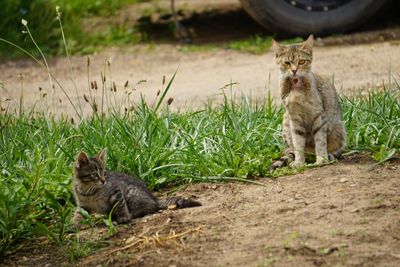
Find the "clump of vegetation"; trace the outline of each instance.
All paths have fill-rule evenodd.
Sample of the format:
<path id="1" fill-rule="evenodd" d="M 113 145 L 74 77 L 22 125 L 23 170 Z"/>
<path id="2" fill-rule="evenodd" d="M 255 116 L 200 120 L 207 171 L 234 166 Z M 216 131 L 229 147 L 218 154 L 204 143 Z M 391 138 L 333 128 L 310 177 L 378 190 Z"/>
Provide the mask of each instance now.
<path id="1" fill-rule="evenodd" d="M 264 36 L 256 35 L 250 37 L 246 39 L 229 42 L 226 46 L 229 49 L 238 50 L 236 51 L 246 52 L 254 54 L 261 54 L 267 52 L 270 48 L 272 44 L 272 39 L 274 39 L 270 36 Z M 295 38 L 283 40 L 282 43 L 285 44 L 297 43 L 303 41 L 303 38 L 299 37 L 295 37 Z"/>
<path id="2" fill-rule="evenodd" d="M 67 41 L 71 52 L 92 52 L 96 46 L 103 46 L 110 43 L 114 44 L 138 41 L 140 34 L 131 28 L 116 24 L 110 24 L 108 28 L 100 32 L 92 32 L 82 27 L 85 18 L 96 16 L 108 17 L 113 15 L 122 7 L 131 3 L 147 1 L 145 0 L 104 0 L 100 1 L 84 0 L 12 0 L 3 2 L 0 11 L 2 19 L 0 22 L 0 37 L 16 44 L 24 48 L 31 53 L 36 53 L 35 46 L 25 32 L 23 28 L 19 26 L 22 19 L 28 21 L 33 34 L 37 42 L 45 53 L 58 55 L 64 52 L 63 44 L 60 38 L 61 33 L 57 19 L 56 9 L 57 5 L 62 13 L 62 19 L 68 22 L 64 24 L 64 30 L 68 39 Z M 0 57 L 18 56 L 18 54 L 6 44 L 0 42 Z"/>
<path id="3" fill-rule="evenodd" d="M 34 46 L 29 38 L 26 38 L 26 35 L 20 23 L 22 19 L 29 20 L 32 26 L 33 34 L 37 37 L 37 41 L 42 45 L 42 49 L 48 51 L 57 50 L 60 41 L 58 28 L 55 19 L 56 15 L 55 14 L 56 10 L 54 5 L 51 2 L 43 0 L 31 0 L 27 1 L 17 0 L 13 0 L 9 1 L 4 1 L 0 10 L 0 17 L 2 18 L 0 22 L 0 37 L 4 38 L 21 46 L 27 47 L 30 52 L 35 50 Z M 0 43 L 0 57 L 9 56 L 10 52 L 15 51 L 6 44 Z"/>
<path id="4" fill-rule="evenodd" d="M 228 49 L 233 49 L 235 50 L 248 52 L 256 54 L 261 54 L 266 52 L 271 47 L 272 41 L 272 37 L 262 37 L 258 35 L 246 39 L 237 41 L 234 41 L 227 44 Z"/>

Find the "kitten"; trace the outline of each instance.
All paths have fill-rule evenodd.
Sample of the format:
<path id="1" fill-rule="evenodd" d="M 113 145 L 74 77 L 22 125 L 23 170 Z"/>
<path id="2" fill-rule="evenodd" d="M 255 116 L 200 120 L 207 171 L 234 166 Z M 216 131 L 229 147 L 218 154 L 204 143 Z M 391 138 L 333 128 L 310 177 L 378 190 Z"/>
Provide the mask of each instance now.
<path id="1" fill-rule="evenodd" d="M 120 223 L 126 223 L 135 218 L 142 217 L 148 214 L 151 214 L 174 205 L 178 208 L 183 208 L 201 206 L 201 203 L 190 199 L 186 199 L 179 197 L 175 197 L 163 199 L 157 199 L 147 188 L 144 182 L 134 177 L 121 173 L 109 171 L 105 171 L 105 151 L 101 150 L 97 156 L 89 158 L 84 152 L 79 153 L 74 166 L 73 187 L 73 192 L 77 206 L 91 213 L 108 214 L 112 211 L 112 219 Z M 74 214 L 73 222 L 77 223 L 83 219 L 77 208 Z"/>
<path id="2" fill-rule="evenodd" d="M 345 146 L 346 133 L 344 125 L 341 119 L 341 113 L 339 99 L 334 86 L 329 79 L 321 77 L 311 71 L 313 41 L 315 40 L 311 34 L 308 39 L 303 43 L 287 45 L 282 45 L 274 40 L 273 47 L 276 57 L 276 61 L 280 68 L 281 73 L 280 82 L 280 93 L 285 109 L 283 120 L 283 136 L 285 147 L 282 158 L 271 165 L 272 170 L 288 164 L 292 167 L 298 167 L 305 164 L 305 153 L 315 153 L 316 157 L 316 164 L 320 165 L 334 159 L 334 157 L 340 157 L 341 153 Z"/>

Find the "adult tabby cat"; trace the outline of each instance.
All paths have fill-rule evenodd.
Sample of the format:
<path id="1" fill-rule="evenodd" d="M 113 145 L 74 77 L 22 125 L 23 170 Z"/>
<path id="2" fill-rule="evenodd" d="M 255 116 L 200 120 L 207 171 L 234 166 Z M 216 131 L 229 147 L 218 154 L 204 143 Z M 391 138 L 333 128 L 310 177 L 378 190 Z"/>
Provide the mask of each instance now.
<path id="1" fill-rule="evenodd" d="M 201 203 L 190 199 L 186 199 L 179 197 L 175 197 L 163 199 L 157 199 L 147 188 L 144 182 L 134 177 L 121 173 L 105 170 L 105 150 L 101 150 L 95 157 L 88 157 L 84 152 L 80 152 L 76 160 L 74 168 L 73 185 L 73 192 L 77 206 L 91 213 L 108 214 L 112 211 L 112 219 L 120 223 L 126 223 L 135 218 L 151 214 L 174 205 L 178 208 L 201 206 Z M 73 222 L 76 223 L 83 219 L 78 208 L 74 214 Z"/>
<path id="2" fill-rule="evenodd" d="M 316 164 L 323 164 L 340 156 L 345 145 L 346 133 L 344 125 L 341 119 L 341 113 L 338 96 L 332 82 L 328 79 L 316 74 L 311 71 L 311 67 L 313 56 L 312 50 L 314 38 L 311 34 L 308 39 L 303 43 L 287 45 L 282 45 L 273 40 L 273 47 L 276 57 L 276 61 L 280 68 L 281 75 L 280 80 L 280 93 L 285 109 L 283 120 L 283 136 L 285 147 L 282 158 L 272 164 L 271 168 L 274 169 L 288 164 L 292 167 L 298 167 L 305 164 L 305 153 L 316 153 Z"/>

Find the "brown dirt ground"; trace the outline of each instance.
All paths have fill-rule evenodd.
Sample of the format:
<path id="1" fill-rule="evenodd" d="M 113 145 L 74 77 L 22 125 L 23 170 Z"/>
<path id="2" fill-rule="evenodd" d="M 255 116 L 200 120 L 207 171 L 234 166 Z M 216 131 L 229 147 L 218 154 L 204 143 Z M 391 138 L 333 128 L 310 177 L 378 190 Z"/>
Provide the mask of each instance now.
<path id="1" fill-rule="evenodd" d="M 0 260 L 0 266 L 243 266 L 400 266 L 400 162 L 396 161 L 368 170 L 373 163 L 367 156 L 348 156 L 340 162 L 332 165 L 307 170 L 299 174 L 272 179 L 256 180 L 263 185 L 236 183 L 203 183 L 190 185 L 177 194 L 197 198 L 203 203 L 203 207 L 180 210 L 170 210 L 137 220 L 131 225 L 119 226 L 117 235 L 104 239 L 106 246 L 75 262 L 69 262 L 65 249 L 50 244 L 45 240 L 39 239 L 16 254 Z M 242 92 L 257 100 L 270 91 L 276 98 L 278 74 L 271 51 L 261 55 L 255 55 L 223 49 L 186 53 L 181 51 L 181 46 L 173 43 L 166 43 L 154 47 L 145 44 L 134 48 L 113 49 L 91 56 L 91 80 L 100 81 L 100 72 L 104 70 L 104 62 L 107 57 L 111 61 L 112 79 L 117 85 L 117 99 L 123 99 L 122 87 L 127 79 L 130 83 L 129 91 L 133 89 L 133 84 L 144 78 L 148 82 L 137 85 L 133 95 L 136 100 L 143 93 L 151 103 L 160 87 L 163 75 L 170 77 L 179 66 L 178 75 L 168 96 L 174 97 L 173 108 L 196 107 L 208 98 L 220 100 L 220 88 L 232 81 L 240 83 L 234 86 L 234 93 Z M 324 74 L 333 76 L 338 90 L 345 91 L 389 83 L 389 71 L 397 79 L 400 72 L 400 48 L 398 29 L 370 32 L 318 40 L 319 44 L 315 49 L 314 69 Z M 4 82 L 5 90 L 0 90 L 1 106 L 12 103 L 13 99 L 18 100 L 22 90 L 26 106 L 30 106 L 45 93 L 49 93 L 42 104 L 51 104 L 52 89 L 49 89 L 46 72 L 28 60 L 0 62 L 0 81 Z M 75 102 L 87 92 L 86 56 L 73 56 L 72 61 L 75 82 L 79 89 L 77 98 L 70 78 L 68 63 L 64 58 L 50 59 L 50 65 L 55 75 Z M 56 113 L 74 114 L 60 90 L 56 88 Z M 106 228 L 100 227 L 93 230 L 81 231 L 82 238 L 97 239 L 106 236 Z M 20 86 L 19 74 L 23 74 L 23 91 Z M 83 104 L 84 113 L 88 114 L 91 109 Z M 231 6 L 233 1 L 223 0 L 224 4 Z M 189 5 L 200 1 L 184 1 Z M 225 34 L 218 39 L 229 38 Z"/>
<path id="2" fill-rule="evenodd" d="M 370 169 L 374 162 L 363 156 L 348 156 L 340 162 L 329 166 L 306 170 L 299 174 L 272 179 L 267 178 L 256 181 L 263 185 L 236 183 L 203 183 L 191 185 L 177 193 L 189 197 L 195 196 L 203 205 L 202 207 L 178 210 L 169 210 L 137 220 L 131 225 L 121 226 L 114 237 L 106 239 L 107 247 L 98 250 L 74 263 L 69 262 L 63 249 L 39 242 L 6 259 L 1 266 L 207 266 L 400 266 L 400 162 L 397 161 Z M 106 229 L 99 227 L 90 235 L 88 230 L 81 233 L 88 238 L 98 238 L 105 235 Z"/>

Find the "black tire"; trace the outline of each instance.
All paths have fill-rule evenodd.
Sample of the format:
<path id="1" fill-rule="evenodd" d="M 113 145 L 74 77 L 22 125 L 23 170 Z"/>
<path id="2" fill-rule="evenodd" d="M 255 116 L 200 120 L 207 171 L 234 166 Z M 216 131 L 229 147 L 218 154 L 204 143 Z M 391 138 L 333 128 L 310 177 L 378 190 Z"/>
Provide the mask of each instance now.
<path id="1" fill-rule="evenodd" d="M 312 0 L 299 0 L 295 1 L 283 0 L 240 0 L 245 10 L 257 21 L 268 30 L 279 36 L 292 35 L 296 35 L 305 36 L 311 33 L 319 35 L 323 35 L 346 32 L 355 28 L 378 13 L 391 0 L 326 0 L 322 1 Z"/>

